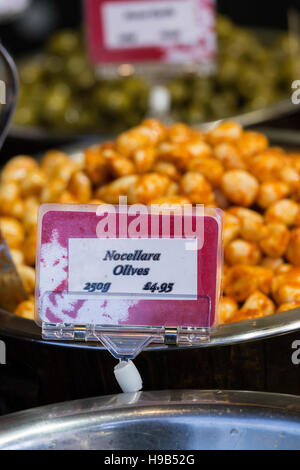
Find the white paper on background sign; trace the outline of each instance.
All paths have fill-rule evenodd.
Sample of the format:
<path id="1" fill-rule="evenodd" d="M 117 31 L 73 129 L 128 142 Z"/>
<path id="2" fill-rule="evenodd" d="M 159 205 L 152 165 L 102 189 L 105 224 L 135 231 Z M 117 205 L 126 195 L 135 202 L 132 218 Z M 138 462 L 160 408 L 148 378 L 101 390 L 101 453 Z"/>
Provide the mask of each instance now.
<path id="1" fill-rule="evenodd" d="M 216 49 L 216 40 L 214 24 L 215 20 L 214 16 L 203 0 L 164 0 L 157 2 L 150 1 L 106 2 L 102 6 L 104 34 L 104 41 L 108 49 L 142 48 L 167 46 L 165 62 L 176 63 L 182 63 L 188 60 L 202 61 L 211 56 Z"/>
<path id="2" fill-rule="evenodd" d="M 154 2 L 151 1 L 139 2 L 130 1 L 125 3 L 118 2 L 108 3 L 104 3 L 103 10 L 106 46 L 110 48 L 127 48 L 128 46 L 135 47 L 159 46 L 164 42 L 170 45 L 181 43 L 187 45 L 193 44 L 197 38 L 197 24 L 194 13 L 194 7 L 193 0 L 180 1 L 176 0 Z M 188 29 L 185 25 L 189 25 Z"/>
<path id="3" fill-rule="evenodd" d="M 216 11 L 215 0 L 119 0 L 86 0 L 86 24 L 88 44 L 92 61 L 97 64 L 132 63 L 144 63 L 176 65 L 181 66 L 188 63 L 202 64 L 202 69 L 208 70 L 214 67 L 217 48 L 216 33 Z"/>

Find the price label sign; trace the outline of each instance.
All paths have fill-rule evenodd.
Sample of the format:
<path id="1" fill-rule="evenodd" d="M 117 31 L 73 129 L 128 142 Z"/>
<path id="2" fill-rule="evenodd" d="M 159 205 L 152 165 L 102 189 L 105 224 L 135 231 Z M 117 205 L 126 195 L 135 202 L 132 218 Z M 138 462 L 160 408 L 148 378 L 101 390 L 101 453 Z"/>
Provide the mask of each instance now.
<path id="1" fill-rule="evenodd" d="M 222 249 L 222 228 L 221 211 L 214 209 L 207 210 L 200 214 L 192 213 L 152 213 L 148 211 L 131 213 L 131 205 L 125 212 L 113 206 L 100 205 L 94 206 L 48 204 L 41 207 L 39 214 L 36 297 L 36 318 L 38 323 L 103 325 L 118 326 L 157 326 L 210 327 L 217 323 L 217 308 L 220 291 L 220 276 Z"/>
<path id="2" fill-rule="evenodd" d="M 86 25 L 88 44 L 91 58 L 95 64 L 106 63 L 143 62 L 152 61 L 173 64 L 183 64 L 187 62 L 213 62 L 216 52 L 215 17 L 215 0 L 85 0 Z"/>

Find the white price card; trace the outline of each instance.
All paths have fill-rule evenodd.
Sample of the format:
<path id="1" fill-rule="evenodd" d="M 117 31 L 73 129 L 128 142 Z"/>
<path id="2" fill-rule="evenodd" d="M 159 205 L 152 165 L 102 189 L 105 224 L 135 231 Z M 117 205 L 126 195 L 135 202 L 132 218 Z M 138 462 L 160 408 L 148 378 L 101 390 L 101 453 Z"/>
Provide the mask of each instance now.
<path id="1" fill-rule="evenodd" d="M 197 299 L 197 250 L 186 251 L 186 242 L 193 240 L 179 239 L 127 239 L 71 238 L 69 242 L 69 292 L 76 292 L 105 294 L 114 298 L 139 297 L 146 299 L 156 298 L 163 299 L 175 298 L 180 299 Z"/>

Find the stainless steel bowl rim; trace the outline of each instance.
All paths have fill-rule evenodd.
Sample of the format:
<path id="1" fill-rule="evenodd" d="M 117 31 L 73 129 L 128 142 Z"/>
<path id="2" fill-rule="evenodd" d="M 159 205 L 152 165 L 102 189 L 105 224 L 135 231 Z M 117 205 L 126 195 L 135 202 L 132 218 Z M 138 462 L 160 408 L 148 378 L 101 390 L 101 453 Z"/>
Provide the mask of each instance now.
<path id="1" fill-rule="evenodd" d="M 152 419 L 156 424 L 165 422 L 167 426 L 172 421 L 178 426 L 187 417 L 186 424 L 191 419 L 196 420 L 209 419 L 209 426 L 213 427 L 215 420 L 236 424 L 242 422 L 251 423 L 264 433 L 264 426 L 275 427 L 277 422 L 286 427 L 288 431 L 297 435 L 299 446 L 300 438 L 300 396 L 259 392 L 210 390 L 174 390 L 169 391 L 141 392 L 122 394 L 91 398 L 50 405 L 7 415 L 0 418 L 0 449 L 15 448 L 19 445 L 24 445 L 34 446 L 35 441 L 44 440 L 59 440 L 60 435 L 69 435 L 76 441 L 74 437 L 81 433 L 88 434 L 90 429 L 92 434 L 96 429 L 101 443 L 101 431 L 117 430 L 120 425 L 133 426 L 142 421 L 145 431 Z"/>

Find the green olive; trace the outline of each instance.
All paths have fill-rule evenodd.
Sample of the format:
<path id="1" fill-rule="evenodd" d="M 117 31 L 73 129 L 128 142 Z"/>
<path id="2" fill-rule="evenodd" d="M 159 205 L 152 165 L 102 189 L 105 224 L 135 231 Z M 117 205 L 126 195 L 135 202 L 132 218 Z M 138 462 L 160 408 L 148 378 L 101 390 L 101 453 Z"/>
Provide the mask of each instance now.
<path id="1" fill-rule="evenodd" d="M 63 30 L 56 33 L 51 37 L 46 46 L 46 50 L 51 53 L 60 55 L 67 56 L 71 53 L 77 50 L 81 47 L 81 40 L 80 36 L 76 31 L 70 30 Z"/>
<path id="2" fill-rule="evenodd" d="M 65 66 L 65 70 L 66 74 L 72 78 L 75 76 L 75 77 L 79 74 L 80 74 L 85 70 L 87 66 L 87 62 L 83 54 L 76 53 L 69 56 L 66 60 Z"/>
<path id="3" fill-rule="evenodd" d="M 99 79 L 86 54 L 82 32 L 72 30 L 62 30 L 55 33 L 47 43 L 44 52 L 24 61 L 19 66 L 20 82 L 19 105 L 14 119 L 18 124 L 78 132 L 94 130 L 101 130 L 105 132 L 117 132 L 139 123 L 148 112 L 149 85 L 146 78 L 135 76 L 110 80 Z M 282 34 L 272 43 L 262 43 L 253 31 L 235 25 L 228 17 L 218 15 L 217 20 L 218 48 L 217 72 L 207 77 L 202 77 L 195 74 L 184 74 L 175 77 L 166 84 L 170 92 L 172 114 L 173 118 L 192 123 L 227 117 L 266 106 L 289 95 L 291 82 L 300 77 L 300 43 L 297 36 Z"/>
<path id="4" fill-rule="evenodd" d="M 66 110 L 70 104 L 70 92 L 69 88 L 66 84 L 62 83 L 58 83 L 51 88 L 49 88 L 47 95 L 43 104 L 42 113 L 41 112 L 42 118 L 45 122 L 55 126 L 59 128 L 59 122 L 56 121 L 61 120 L 64 115 Z"/>
<path id="5" fill-rule="evenodd" d="M 172 102 L 174 106 L 183 104 L 184 103 L 188 100 L 189 96 L 189 91 L 186 85 L 182 79 L 176 79 L 169 83 L 168 86 Z"/>
<path id="6" fill-rule="evenodd" d="M 38 81 L 42 79 L 43 69 L 41 65 L 40 61 L 37 57 L 37 59 L 26 62 L 19 66 L 19 74 L 21 83 L 28 84 L 34 84 Z"/>
<path id="7" fill-rule="evenodd" d="M 32 106 L 28 105 L 24 106 L 22 105 L 17 108 L 17 109 L 14 116 L 14 120 L 15 124 L 22 126 L 34 126 L 38 124 L 38 115 L 37 110 Z"/>

